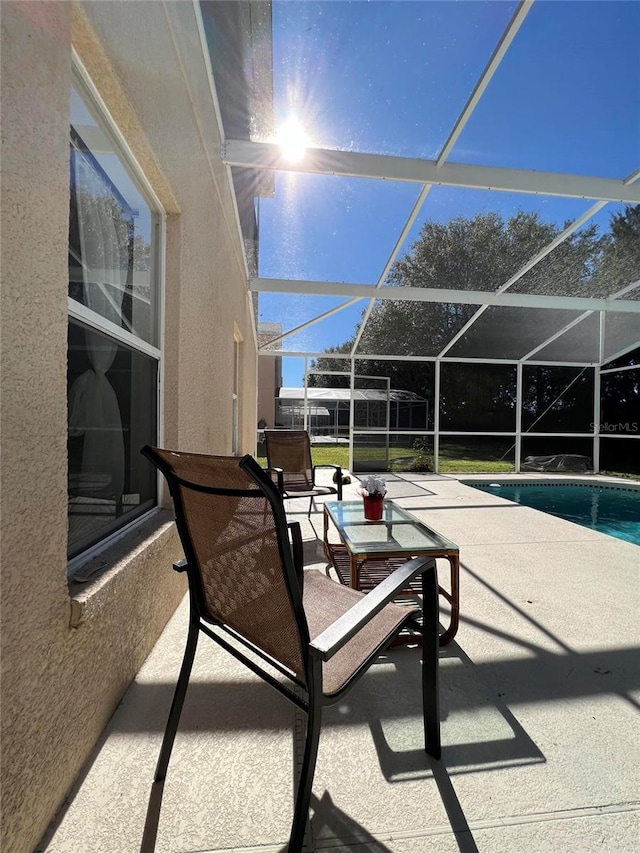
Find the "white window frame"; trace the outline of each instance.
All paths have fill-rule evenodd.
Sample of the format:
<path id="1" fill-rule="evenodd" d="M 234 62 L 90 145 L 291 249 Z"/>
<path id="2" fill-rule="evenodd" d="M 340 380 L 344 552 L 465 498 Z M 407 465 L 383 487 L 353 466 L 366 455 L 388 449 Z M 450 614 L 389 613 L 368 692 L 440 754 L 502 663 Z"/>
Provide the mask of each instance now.
<path id="1" fill-rule="evenodd" d="M 74 319 L 155 360 L 157 365 L 156 409 L 157 443 L 161 446 L 163 442 L 164 402 L 162 394 L 164 370 L 164 321 L 166 278 L 166 211 L 137 161 L 132 151 L 91 79 L 77 52 L 72 48 L 72 83 L 84 99 L 96 112 L 113 142 L 119 156 L 144 194 L 153 214 L 152 227 L 154 231 L 155 249 L 154 257 L 156 290 L 155 306 L 156 346 L 148 342 L 111 322 L 86 306 L 67 296 L 68 320 Z M 125 536 L 157 512 L 162 485 L 160 472 L 156 479 L 157 505 L 68 560 L 68 573 L 70 577 L 78 573 L 79 568 L 117 541 Z"/>
<path id="2" fill-rule="evenodd" d="M 239 429 L 239 400 L 241 381 L 240 375 L 241 369 L 241 365 L 240 356 L 243 337 L 237 325 L 234 322 L 233 369 L 232 402 L 232 444 L 231 451 L 232 455 L 238 455 L 240 450 Z"/>

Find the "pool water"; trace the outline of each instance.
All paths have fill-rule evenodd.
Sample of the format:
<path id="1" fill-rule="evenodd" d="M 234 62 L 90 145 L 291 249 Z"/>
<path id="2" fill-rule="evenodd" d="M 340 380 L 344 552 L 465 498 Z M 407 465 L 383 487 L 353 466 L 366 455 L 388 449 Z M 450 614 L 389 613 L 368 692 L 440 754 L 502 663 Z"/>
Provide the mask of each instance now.
<path id="1" fill-rule="evenodd" d="M 558 516 L 564 519 L 635 544 L 640 546 L 640 490 L 622 487 L 554 483 L 548 484 L 517 484 L 501 482 L 484 483 L 465 481 L 467 485 L 532 508 Z"/>

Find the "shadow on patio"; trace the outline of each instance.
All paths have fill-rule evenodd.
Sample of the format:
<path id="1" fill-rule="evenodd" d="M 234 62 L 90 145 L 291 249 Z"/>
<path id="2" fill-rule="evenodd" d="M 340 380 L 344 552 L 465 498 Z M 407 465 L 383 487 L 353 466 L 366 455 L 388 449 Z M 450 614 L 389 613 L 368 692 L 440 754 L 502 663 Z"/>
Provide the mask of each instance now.
<path id="1" fill-rule="evenodd" d="M 325 711 L 315 782 L 308 850 L 414 853 L 422 851 L 484 851 L 631 850 L 637 839 L 637 712 L 638 708 L 637 547 L 521 507 L 512 513 L 450 477 L 428 481 L 428 494 L 416 483 L 396 500 L 461 545 L 461 622 L 456 641 L 441 650 L 442 762 L 435 762 L 423 752 L 418 648 L 396 648 L 381 657 L 343 703 Z M 201 641 L 169 770 L 158 832 L 157 851 L 281 851 L 289 829 L 302 719 L 284 700 L 213 644 Z M 49 853 L 136 851 L 140 844 L 153 771 L 183 651 L 187 617 L 186 600 L 179 608 L 114 715 L 87 768 L 40 849 Z M 315 532 L 323 529 L 320 510 L 304 528 L 307 571 L 325 570 Z M 306 503 L 299 513 L 294 501 L 291 516 L 306 520 Z"/>

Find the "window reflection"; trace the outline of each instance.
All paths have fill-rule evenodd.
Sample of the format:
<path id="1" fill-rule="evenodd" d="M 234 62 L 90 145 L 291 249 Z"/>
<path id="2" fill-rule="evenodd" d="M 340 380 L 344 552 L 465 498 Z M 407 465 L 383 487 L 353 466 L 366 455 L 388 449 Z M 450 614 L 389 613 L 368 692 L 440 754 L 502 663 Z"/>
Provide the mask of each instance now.
<path id="1" fill-rule="evenodd" d="M 138 453 L 143 445 L 157 441 L 157 386 L 158 360 L 147 352 L 157 342 L 155 246 L 156 216 L 133 180 L 123 154 L 119 154 L 106 124 L 102 124 L 76 88 L 71 97 L 69 258 L 69 296 L 84 309 L 70 310 L 68 340 L 68 554 L 72 558 L 155 505 L 156 475 L 150 464 Z"/>
<path id="2" fill-rule="evenodd" d="M 155 360 L 120 344 L 101 333 L 71 322 L 69 326 L 68 349 L 68 392 L 69 414 L 68 446 L 69 518 L 69 555 L 73 556 L 119 526 L 152 506 L 155 500 L 155 478 L 151 467 L 139 453 L 140 447 L 156 439 L 156 407 L 155 396 L 157 365 Z"/>
<path id="3" fill-rule="evenodd" d="M 74 91 L 71 115 L 79 121 L 71 127 L 70 179 L 69 296 L 114 324 L 150 343 L 155 344 L 155 304 L 153 254 L 151 250 L 153 218 L 152 211 L 133 183 L 121 160 L 116 154 L 107 136 L 84 107 L 78 105 L 78 94 Z"/>

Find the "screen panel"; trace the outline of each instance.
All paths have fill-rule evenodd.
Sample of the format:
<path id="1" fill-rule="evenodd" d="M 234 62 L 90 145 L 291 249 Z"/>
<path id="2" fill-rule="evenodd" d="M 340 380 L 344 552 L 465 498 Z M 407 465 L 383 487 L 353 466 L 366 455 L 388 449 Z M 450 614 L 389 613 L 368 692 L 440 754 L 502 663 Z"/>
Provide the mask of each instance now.
<path id="1" fill-rule="evenodd" d="M 511 436 L 457 436 L 441 435 L 439 447 L 439 473 L 505 473 L 512 472 L 515 467 L 515 438 Z"/>
<path id="2" fill-rule="evenodd" d="M 526 432 L 548 433 L 579 432 L 593 432 L 594 406 L 593 402 L 594 388 L 594 368 L 579 368 L 526 365 L 523 371 L 522 430 Z"/>
<path id="3" fill-rule="evenodd" d="M 320 281 L 345 281 L 372 285 L 377 282 L 396 243 L 397 237 L 410 213 L 419 191 L 416 184 L 339 176 L 277 172 L 275 179 L 275 192 L 272 198 L 259 198 L 259 273 L 260 277 Z"/>
<path id="4" fill-rule="evenodd" d="M 267 350 L 317 353 L 332 348 L 341 348 L 348 345 L 360 323 L 367 300 L 359 300 L 355 302 L 338 297 L 283 293 L 259 293 L 258 298 L 259 330 L 267 324 L 275 330 L 270 336 L 263 336 L 260 345 Z M 319 320 L 326 312 L 330 315 Z M 291 332 L 301 326 L 300 330 Z"/>
<path id="5" fill-rule="evenodd" d="M 435 158 L 516 7 L 516 2 L 487 2 L 467 4 L 421 2 L 401 3 L 273 2 L 273 58 L 276 125 L 280 125 L 294 114 L 315 146 L 428 158 Z"/>
<path id="6" fill-rule="evenodd" d="M 640 477 L 640 439 L 636 436 L 624 438 L 600 438 L 600 469 L 603 473 Z"/>
<path id="7" fill-rule="evenodd" d="M 636 436 L 640 435 L 640 368 L 633 370 L 621 370 L 614 373 L 609 373 L 601 375 L 601 403 L 599 431 L 601 435 L 625 435 Z"/>
<path id="8" fill-rule="evenodd" d="M 636 105 L 640 102 L 640 60 L 636 44 L 640 27 L 640 9 L 636 3 L 571 2 L 567 3 L 534 3 L 518 33 L 452 152 L 451 159 L 460 162 L 495 163 L 507 167 L 596 175 L 624 178 L 638 167 L 638 133 Z"/>
<path id="9" fill-rule="evenodd" d="M 433 450 L 434 444 L 433 435 L 428 434 L 391 432 L 383 434 L 354 430 L 353 441 L 353 471 L 360 475 L 367 472 L 398 472 L 427 473 L 434 471 L 434 461 Z"/>
<path id="10" fill-rule="evenodd" d="M 466 290 L 496 291 L 509 282 L 530 259 L 547 246 L 564 229 L 565 225 L 583 215 L 591 207 L 585 199 L 564 198 L 508 192 L 493 192 L 479 189 L 433 186 L 399 252 L 398 260 L 389 277 L 389 282 L 395 284 Z"/>
<path id="11" fill-rule="evenodd" d="M 640 345 L 640 313 L 623 313 L 607 312 L 605 319 L 604 356 L 605 361 L 616 358 L 620 354 Z"/>
<path id="12" fill-rule="evenodd" d="M 363 356 L 369 354 L 415 356 L 436 356 L 465 325 L 474 314 L 479 306 L 447 303 L 417 302 L 402 300 L 377 300 L 368 318 L 356 350 L 357 355 Z"/>
<path id="13" fill-rule="evenodd" d="M 593 439 L 586 437 L 536 436 L 522 436 L 521 453 L 521 467 L 523 472 L 528 470 L 539 471 L 550 474 L 565 475 L 569 472 L 583 472 L 593 470 Z"/>
<path id="14" fill-rule="evenodd" d="M 495 358 L 519 360 L 580 316 L 582 312 L 553 309 L 497 306 L 489 306 L 447 353 L 448 357 Z M 567 352 L 564 360 L 573 360 L 573 353 Z"/>
<path id="15" fill-rule="evenodd" d="M 514 431 L 516 426 L 515 414 L 516 410 L 516 365 L 508 365 L 457 363 L 443 362 L 441 366 L 440 393 L 440 431 L 461 431 L 504 432 Z"/>
<path id="16" fill-rule="evenodd" d="M 598 363 L 599 357 L 600 312 L 591 312 L 559 337 L 534 353 L 531 358 L 539 361 L 564 362 L 589 362 Z"/>

